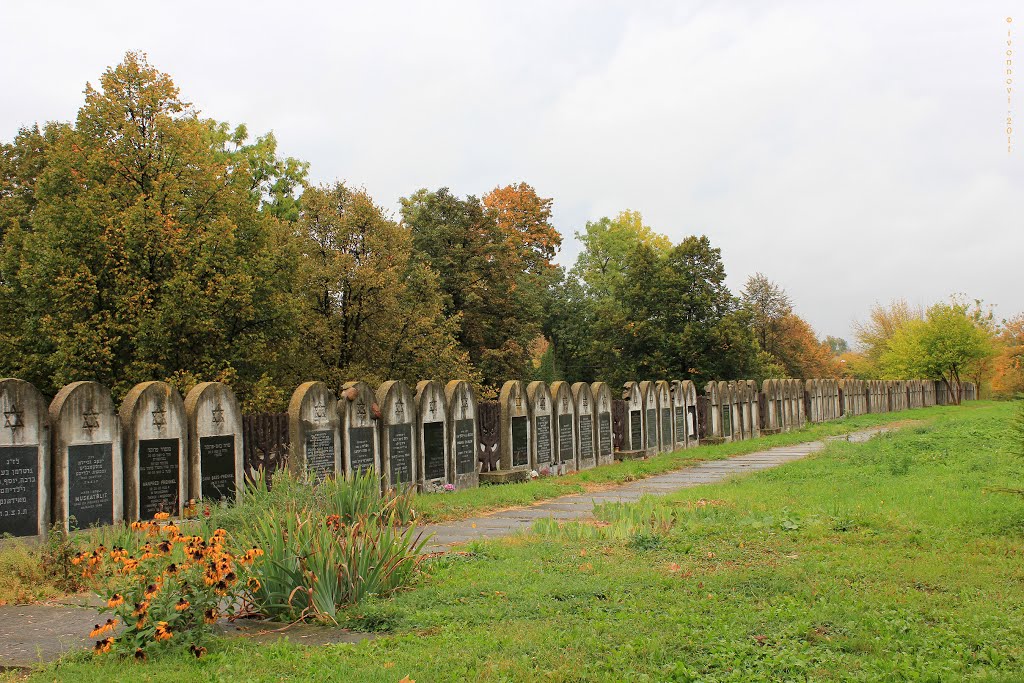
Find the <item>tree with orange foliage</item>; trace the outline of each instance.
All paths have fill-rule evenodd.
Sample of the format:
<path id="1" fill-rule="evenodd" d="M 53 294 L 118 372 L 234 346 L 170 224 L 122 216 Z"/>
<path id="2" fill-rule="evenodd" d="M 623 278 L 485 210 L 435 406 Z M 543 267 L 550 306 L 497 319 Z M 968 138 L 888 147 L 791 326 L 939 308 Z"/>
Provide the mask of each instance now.
<path id="1" fill-rule="evenodd" d="M 996 340 L 997 352 L 993 364 L 992 388 L 995 393 L 1006 396 L 1013 396 L 1024 392 L 1024 312 L 1010 319 L 1003 322 L 1002 328 Z"/>
<path id="2" fill-rule="evenodd" d="M 521 259 L 523 272 L 542 274 L 553 268 L 551 261 L 557 253 L 562 241 L 561 235 L 550 222 L 553 199 L 540 197 L 532 186 L 524 182 L 496 188 L 482 198 L 485 214 L 493 219 L 501 234 L 512 248 L 511 252 Z"/>

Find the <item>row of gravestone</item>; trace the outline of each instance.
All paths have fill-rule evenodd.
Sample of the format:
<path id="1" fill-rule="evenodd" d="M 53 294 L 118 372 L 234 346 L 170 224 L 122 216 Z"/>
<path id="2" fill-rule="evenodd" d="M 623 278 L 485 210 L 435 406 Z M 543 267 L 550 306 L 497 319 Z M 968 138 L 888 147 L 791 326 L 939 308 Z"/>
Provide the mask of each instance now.
<path id="1" fill-rule="evenodd" d="M 174 388 L 162 382 L 145 382 L 132 389 L 116 412 L 109 390 L 94 382 L 77 382 L 62 388 L 49 406 L 33 385 L 16 379 L 0 379 L 0 408 L 6 421 L 0 436 L 0 535 L 31 536 L 45 533 L 51 519 L 80 527 L 150 518 L 159 512 L 181 515 L 188 500 L 234 499 L 239 495 L 243 469 L 242 415 L 231 389 L 220 383 L 200 383 L 183 400 Z M 345 384 L 337 395 L 323 382 L 307 382 L 296 389 L 289 405 L 289 468 L 297 475 L 314 479 L 372 470 L 380 473 L 384 487 L 415 486 L 424 492 L 526 478 L 531 473 L 562 474 L 613 461 L 612 392 L 605 383 L 505 382 L 500 393 L 500 456 L 493 471 L 481 471 L 477 399 L 470 383 L 456 380 L 444 385 L 430 380 L 417 383 L 415 394 L 404 382 L 387 382 L 374 391 L 362 381 Z M 701 435 L 709 443 L 754 437 L 842 416 L 948 403 L 943 383 L 915 381 L 816 380 L 765 380 L 759 393 L 754 381 L 710 382 L 702 398 L 691 381 L 626 382 L 622 393 L 624 432 L 619 450 L 650 454 L 698 445 Z M 964 399 L 977 398 L 974 384 L 963 385 Z"/>

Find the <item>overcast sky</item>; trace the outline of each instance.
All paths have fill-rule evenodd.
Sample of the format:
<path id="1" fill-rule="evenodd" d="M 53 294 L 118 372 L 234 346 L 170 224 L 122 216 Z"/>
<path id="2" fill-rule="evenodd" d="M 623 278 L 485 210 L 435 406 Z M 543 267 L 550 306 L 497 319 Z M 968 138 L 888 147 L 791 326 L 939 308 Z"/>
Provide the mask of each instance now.
<path id="1" fill-rule="evenodd" d="M 1014 25 L 1016 57 L 1024 75 L 1024 2 L 861 2 L 475 2 L 16 2 L 1 3 L 0 138 L 10 140 L 19 127 L 36 121 L 73 119 L 86 84 L 130 50 L 142 50 L 206 116 L 247 125 L 253 134 L 274 130 L 281 153 L 308 160 L 315 183 L 341 179 L 365 187 L 387 208 L 418 188 L 447 186 L 457 193 L 482 195 L 497 185 L 525 180 L 554 202 L 555 225 L 566 239 L 559 261 L 571 265 L 579 248 L 572 235 L 589 221 L 628 208 L 641 211 L 649 225 L 675 240 L 703 232 L 720 248 L 734 292 L 757 270 L 781 284 L 819 333 L 850 337 L 850 321 L 864 318 L 873 302 L 902 297 L 925 306 L 959 291 L 995 304 L 1002 318 L 1024 310 L 1024 115 L 1012 154 L 1007 152 L 1005 70 L 1007 28 Z M 1023 88 L 1013 96 L 1015 109 L 1024 104 Z"/>

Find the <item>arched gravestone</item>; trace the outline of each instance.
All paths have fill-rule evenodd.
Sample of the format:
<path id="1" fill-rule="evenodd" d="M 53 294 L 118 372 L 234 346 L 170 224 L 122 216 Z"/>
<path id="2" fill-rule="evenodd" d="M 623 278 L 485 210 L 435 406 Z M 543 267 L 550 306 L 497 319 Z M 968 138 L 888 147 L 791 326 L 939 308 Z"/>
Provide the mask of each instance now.
<path id="1" fill-rule="evenodd" d="M 532 445 L 533 441 L 529 407 L 525 388 L 522 382 L 517 380 L 510 380 L 505 382 L 499 395 L 499 401 L 501 413 L 501 470 L 524 471 L 528 472 L 534 459 Z"/>
<path id="2" fill-rule="evenodd" d="M 638 383 L 631 381 L 625 383 L 623 389 L 623 399 L 626 403 L 626 442 L 630 451 L 644 451 L 646 444 L 644 428 L 644 399 Z"/>
<path id="3" fill-rule="evenodd" d="M 720 404 L 720 411 L 721 437 L 727 442 L 733 441 L 736 429 L 735 423 L 733 387 L 726 381 L 719 381 L 717 388 Z"/>
<path id="4" fill-rule="evenodd" d="M 577 418 L 576 403 L 569 384 L 563 381 L 556 381 L 551 384 L 550 389 L 553 404 L 556 454 L 556 460 L 561 474 L 574 472 L 578 469 L 577 440 Z"/>
<path id="5" fill-rule="evenodd" d="M 786 431 L 790 431 L 801 427 L 801 406 L 803 390 L 799 387 L 802 383 L 798 380 L 790 378 L 783 380 L 786 399 Z"/>
<path id="6" fill-rule="evenodd" d="M 556 473 L 555 430 L 553 422 L 553 409 L 550 391 L 546 383 L 539 381 L 532 381 L 527 386 L 527 392 L 531 422 L 532 451 L 534 458 L 531 464 L 531 468 L 540 473 Z"/>
<path id="7" fill-rule="evenodd" d="M 682 391 L 685 398 L 685 402 L 686 418 L 685 422 L 686 428 L 686 447 L 695 447 L 699 445 L 699 421 L 697 412 L 698 408 L 696 386 L 691 380 L 684 380 L 681 384 Z"/>
<path id="8" fill-rule="evenodd" d="M 336 395 L 323 382 L 311 381 L 302 384 L 294 391 L 288 406 L 289 424 L 289 471 L 302 482 L 310 478 L 317 483 L 328 477 L 336 477 L 344 472 L 341 450 L 341 442 Z"/>
<path id="9" fill-rule="evenodd" d="M 751 438 L 759 437 L 761 432 L 760 393 L 757 385 L 754 380 L 745 380 L 750 403 L 751 421 Z"/>
<path id="10" fill-rule="evenodd" d="M 745 380 L 739 380 L 734 383 L 738 399 L 737 403 L 741 419 L 742 433 L 742 438 L 746 440 L 753 437 L 753 410 L 752 403 L 755 399 L 754 394 Z"/>
<path id="11" fill-rule="evenodd" d="M 570 389 L 577 417 L 576 426 L 577 460 L 579 470 L 591 469 L 596 466 L 597 462 L 598 437 L 595 416 L 595 401 L 590 385 L 584 382 L 573 383 Z"/>
<path id="12" fill-rule="evenodd" d="M 806 395 L 803 381 L 795 378 L 793 382 L 795 394 L 796 408 L 798 412 L 797 419 L 797 423 L 800 428 L 804 427 L 808 421 Z"/>
<path id="13" fill-rule="evenodd" d="M 686 429 L 686 394 L 681 381 L 677 380 L 673 380 L 670 385 L 671 405 L 671 410 L 673 426 L 673 444 L 674 448 L 687 448 L 686 438 L 687 436 Z"/>
<path id="14" fill-rule="evenodd" d="M 817 382 L 813 379 L 804 380 L 804 389 L 803 394 L 805 397 L 807 418 L 809 422 L 818 422 L 817 416 L 818 412 L 817 407 Z"/>
<path id="15" fill-rule="evenodd" d="M 590 385 L 595 404 L 597 460 L 598 465 L 611 464 L 614 460 L 612 425 L 612 397 L 610 389 L 605 382 L 595 382 Z"/>
<path id="16" fill-rule="evenodd" d="M 9 535 L 16 537 L 46 536 L 49 530 L 51 501 L 50 496 L 50 429 L 46 403 L 41 393 L 30 383 L 14 378 L 0 379 L 0 408 L 4 419 L 3 428 L 0 432 L 0 536 Z"/>
<path id="17" fill-rule="evenodd" d="M 188 429 L 189 494 L 191 499 L 213 502 L 224 500 L 238 502 L 241 498 L 243 487 L 243 454 L 242 413 L 232 390 L 225 384 L 217 382 L 205 382 L 195 386 L 186 396 L 184 404 Z"/>
<path id="18" fill-rule="evenodd" d="M 420 489 L 425 492 L 443 491 L 444 485 L 451 482 L 451 474 L 449 468 L 449 432 L 445 394 L 440 382 L 425 380 L 417 383 L 415 399 L 417 422 L 417 448 L 419 455 L 417 466 Z"/>
<path id="19" fill-rule="evenodd" d="M 643 423 L 645 439 L 644 451 L 647 456 L 655 455 L 658 451 L 658 424 L 659 420 L 657 395 L 653 381 L 640 381 L 639 386 L 644 408 L 643 415 Z"/>
<path id="20" fill-rule="evenodd" d="M 414 434 L 416 417 L 414 397 L 407 385 L 401 381 L 387 381 L 378 388 L 376 396 L 380 411 L 380 424 L 381 464 L 385 474 L 385 485 L 389 488 L 401 488 L 415 485 L 419 475 L 418 470 L 419 449 Z"/>
<path id="21" fill-rule="evenodd" d="M 705 389 L 705 395 L 707 399 L 707 409 L 708 413 L 706 423 L 705 441 L 724 439 L 724 430 L 722 404 L 722 398 L 720 394 L 720 382 L 712 381 L 706 384 Z"/>
<path id="22" fill-rule="evenodd" d="M 63 525 L 66 531 L 123 522 L 123 499 L 121 433 L 119 422 L 109 390 L 95 382 L 82 381 L 67 385 L 60 390 L 49 407 L 51 435 L 53 478 L 53 521 Z M 69 522 L 74 517 L 73 527 Z"/>
<path id="23" fill-rule="evenodd" d="M 762 383 L 762 392 L 765 397 L 766 418 L 765 432 L 770 434 L 781 432 L 780 421 L 780 416 L 781 412 L 776 405 L 776 394 L 778 385 L 775 379 L 765 379 Z"/>
<path id="24" fill-rule="evenodd" d="M 445 386 L 445 395 L 450 433 L 449 452 L 449 470 L 454 473 L 454 484 L 459 489 L 479 486 L 479 473 L 478 450 L 479 436 L 477 422 L 477 402 L 471 383 L 460 380 L 452 380 Z"/>
<path id="25" fill-rule="evenodd" d="M 742 402 L 741 389 L 734 380 L 727 383 L 725 395 L 728 399 L 728 403 L 730 411 L 731 431 L 731 441 L 738 441 L 744 439 L 743 428 Z"/>
<path id="26" fill-rule="evenodd" d="M 658 437 L 659 451 L 664 452 L 671 452 L 675 447 L 673 404 L 670 385 L 666 380 L 660 380 L 654 383 L 659 416 Z"/>
<path id="27" fill-rule="evenodd" d="M 153 519 L 158 512 L 181 516 L 188 495 L 187 448 L 187 425 L 183 403 L 178 390 L 163 382 L 144 382 L 133 387 L 125 397 L 120 410 L 122 433 L 124 497 L 124 516 L 129 521 Z"/>
<path id="28" fill-rule="evenodd" d="M 362 473 L 371 470 L 383 477 L 377 423 L 379 409 L 374 392 L 369 385 L 361 381 L 353 381 L 343 385 L 337 411 L 340 415 L 341 435 L 343 454 L 342 463 L 347 474 Z"/>

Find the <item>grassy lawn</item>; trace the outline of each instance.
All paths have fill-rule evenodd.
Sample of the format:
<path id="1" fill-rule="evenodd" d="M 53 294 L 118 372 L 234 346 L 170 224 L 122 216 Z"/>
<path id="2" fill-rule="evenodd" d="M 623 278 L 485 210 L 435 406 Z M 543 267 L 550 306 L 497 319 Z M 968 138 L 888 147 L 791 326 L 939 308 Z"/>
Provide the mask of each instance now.
<path id="1" fill-rule="evenodd" d="M 399 681 L 524 680 L 576 681 L 805 680 L 1024 681 L 1024 499 L 987 488 L 1024 486 L 1024 458 L 1013 454 L 1008 428 L 1014 405 L 979 402 L 964 407 L 905 412 L 924 421 L 863 444 L 835 443 L 816 456 L 776 469 L 628 507 L 609 505 L 597 511 L 603 520 L 632 519 L 632 524 L 543 526 L 544 533 L 469 546 L 469 555 L 450 555 L 430 562 L 414 590 L 352 610 L 347 626 L 386 632 L 386 636 L 360 644 L 311 648 L 287 642 L 262 647 L 243 640 L 217 641 L 201 661 L 173 654 L 144 665 L 80 655 L 38 672 L 32 680 L 108 681 L 141 678 L 163 681 L 247 680 Z M 719 448 L 702 455 L 734 453 L 763 446 L 768 440 Z M 861 418 L 820 432 L 870 423 Z M 772 443 L 797 439 L 785 434 Z"/>

